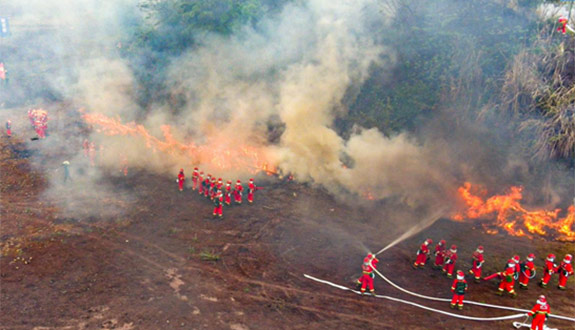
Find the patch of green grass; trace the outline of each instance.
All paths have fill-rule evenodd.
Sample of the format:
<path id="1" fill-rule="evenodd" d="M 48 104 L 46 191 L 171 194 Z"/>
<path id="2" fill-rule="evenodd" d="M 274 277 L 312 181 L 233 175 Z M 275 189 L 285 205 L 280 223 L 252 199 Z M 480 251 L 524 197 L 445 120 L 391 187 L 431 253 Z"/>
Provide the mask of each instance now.
<path id="1" fill-rule="evenodd" d="M 201 252 L 200 255 L 201 260 L 206 261 L 219 261 L 221 257 L 220 256 L 220 255 L 212 251 L 205 250 Z"/>
<path id="2" fill-rule="evenodd" d="M 195 247 L 191 246 L 188 248 L 188 253 L 193 254 L 197 253 L 196 252 Z"/>

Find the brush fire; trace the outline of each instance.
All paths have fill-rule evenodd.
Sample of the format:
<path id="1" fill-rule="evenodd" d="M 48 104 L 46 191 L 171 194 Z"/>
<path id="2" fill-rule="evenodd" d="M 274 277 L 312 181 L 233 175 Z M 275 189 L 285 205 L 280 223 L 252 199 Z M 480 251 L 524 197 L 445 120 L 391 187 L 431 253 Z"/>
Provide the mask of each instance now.
<path id="1" fill-rule="evenodd" d="M 83 118 L 87 124 L 95 126 L 96 132 L 111 136 L 132 136 L 144 140 L 146 147 L 154 151 L 158 151 L 172 155 L 184 155 L 190 159 L 189 165 L 208 164 L 220 170 L 224 171 L 232 169 L 245 171 L 254 174 L 261 172 L 271 175 L 277 174 L 276 167 L 269 160 L 269 156 L 263 149 L 249 145 L 237 145 L 237 142 L 221 137 L 207 139 L 206 144 L 198 145 L 192 142 L 187 143 L 178 141 L 173 135 L 171 126 L 162 124 L 161 129 L 163 136 L 163 140 L 154 136 L 142 125 L 133 122 L 125 124 L 118 118 L 111 118 L 99 113 L 84 113 Z"/>
<path id="2" fill-rule="evenodd" d="M 575 209 L 572 205 L 565 211 L 560 209 L 548 210 L 529 210 L 521 204 L 523 187 L 512 186 L 507 194 L 484 197 L 487 193 L 483 188 L 467 182 L 458 189 L 459 196 L 468 208 L 456 214 L 452 218 L 457 221 L 463 221 L 467 219 L 495 219 L 494 223 L 490 222 L 483 225 L 487 233 L 495 234 L 499 231 L 492 227 L 499 227 L 511 235 L 532 237 L 533 234 L 561 241 L 575 241 L 575 232 L 573 226 L 575 219 Z"/>

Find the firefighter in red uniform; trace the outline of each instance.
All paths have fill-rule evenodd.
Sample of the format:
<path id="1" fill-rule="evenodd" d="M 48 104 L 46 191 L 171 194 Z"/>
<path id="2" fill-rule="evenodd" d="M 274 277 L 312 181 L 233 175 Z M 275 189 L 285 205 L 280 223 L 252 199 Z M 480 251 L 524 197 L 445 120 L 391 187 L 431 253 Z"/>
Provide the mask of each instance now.
<path id="1" fill-rule="evenodd" d="M 484 262 L 484 257 L 483 255 L 484 251 L 483 246 L 479 246 L 476 250 L 472 255 L 472 267 L 469 271 L 469 273 L 474 275 L 475 282 L 480 282 L 482 270 L 482 266 Z"/>
<path id="2" fill-rule="evenodd" d="M 443 273 L 447 275 L 448 278 L 452 278 L 455 266 L 455 263 L 457 259 L 457 249 L 456 245 L 452 245 L 450 249 L 446 252 L 444 265 L 442 271 Z"/>
<path id="3" fill-rule="evenodd" d="M 253 202 L 253 198 L 256 187 L 252 178 L 250 178 L 249 181 L 248 186 L 248 190 L 247 199 L 250 204 L 254 203 Z"/>
<path id="4" fill-rule="evenodd" d="M 520 257 L 519 255 L 515 255 L 512 259 L 515 265 L 515 274 L 514 276 L 516 280 L 519 278 L 519 275 L 521 271 L 520 268 Z"/>
<path id="5" fill-rule="evenodd" d="M 552 274 L 556 272 L 557 266 L 558 265 L 554 264 L 555 256 L 554 254 L 549 254 L 546 259 L 543 272 L 543 276 L 541 280 L 540 285 L 541 287 L 546 288 L 549 281 L 552 275 Z"/>
<path id="6" fill-rule="evenodd" d="M 379 261 L 373 254 L 369 253 L 364 259 L 362 266 L 362 275 L 357 281 L 358 286 L 361 285 L 360 292 L 364 294 L 368 285 L 369 287 L 370 293 L 375 296 L 374 284 L 373 286 L 374 270 L 376 268 Z"/>
<path id="7" fill-rule="evenodd" d="M 515 271 L 515 264 L 512 258 L 507 263 L 505 271 L 495 273 L 483 279 L 488 280 L 492 279 L 496 277 L 500 278 L 501 280 L 500 284 L 496 293 L 498 295 L 502 295 L 505 290 L 513 297 L 517 296 L 514 290 L 514 285 L 515 277 L 514 279 Z"/>
<path id="8" fill-rule="evenodd" d="M 204 188 L 204 173 L 205 172 L 201 171 L 198 178 L 199 181 L 197 182 L 199 183 L 198 188 L 198 192 L 201 196 L 203 194 Z"/>
<path id="9" fill-rule="evenodd" d="M 238 179 L 236 183 L 235 189 L 234 191 L 235 203 L 237 204 L 241 204 L 242 202 L 242 198 L 243 186 L 241 185 L 241 181 Z"/>
<path id="10" fill-rule="evenodd" d="M 209 197 L 209 192 L 211 184 L 211 174 L 208 174 L 205 180 L 204 181 L 204 185 L 203 190 L 204 188 L 204 195 L 205 197 Z"/>
<path id="11" fill-rule="evenodd" d="M 533 278 L 535 276 L 536 272 L 533 260 L 534 260 L 535 256 L 532 252 L 531 254 L 530 254 L 526 257 L 526 261 L 520 265 L 519 286 L 522 289 L 527 290 L 528 288 L 528 284 L 529 280 Z"/>
<path id="12" fill-rule="evenodd" d="M 427 259 L 430 254 L 429 245 L 433 243 L 431 239 L 428 239 L 423 242 L 421 246 L 418 250 L 416 256 L 416 260 L 413 265 L 414 268 L 423 267 L 427 261 Z"/>
<path id="13" fill-rule="evenodd" d="M 223 195 L 221 191 L 222 190 L 218 190 L 215 195 L 214 200 L 213 198 L 214 205 L 214 209 L 213 214 L 214 218 L 216 215 L 221 218 L 223 217 Z"/>
<path id="14" fill-rule="evenodd" d="M 457 271 L 456 279 L 452 282 L 451 290 L 454 294 L 450 306 L 452 309 L 455 308 L 456 304 L 458 309 L 461 310 L 463 309 L 463 303 L 464 295 L 468 289 L 468 285 L 464 277 L 463 271 Z"/>
<path id="15" fill-rule="evenodd" d="M 558 288 L 561 290 L 566 290 L 566 285 L 568 277 L 574 274 L 573 268 L 571 263 L 572 259 L 572 255 L 567 253 L 557 269 L 559 276 Z"/>
<path id="16" fill-rule="evenodd" d="M 566 32 L 566 26 L 568 22 L 568 19 L 562 16 L 558 20 L 559 26 L 557 29 L 557 31 L 562 33 L 563 34 L 567 33 Z"/>
<path id="17" fill-rule="evenodd" d="M 545 321 L 549 316 L 550 312 L 550 308 L 548 304 L 544 295 L 541 295 L 532 309 L 526 316 L 533 317 L 531 325 L 531 329 L 544 330 L 544 325 Z"/>
<path id="18" fill-rule="evenodd" d="M 184 170 L 182 169 L 180 169 L 180 171 L 177 177 L 177 181 L 179 189 L 179 191 L 183 191 L 184 184 L 185 180 Z"/>
<path id="19" fill-rule="evenodd" d="M 209 197 L 212 201 L 214 199 L 217 192 L 217 184 L 215 176 L 213 178 L 212 176 L 212 181 L 210 185 L 209 192 Z"/>
<path id="20" fill-rule="evenodd" d="M 446 242 L 445 240 L 441 240 L 435 247 L 434 251 L 435 259 L 434 265 L 434 269 L 441 269 L 443 266 L 445 254 Z"/>
<path id="21" fill-rule="evenodd" d="M 12 133 L 11 126 L 12 128 L 12 124 L 11 120 L 7 120 L 5 125 L 6 129 L 6 133 L 8 137 L 11 137 Z"/>
<path id="22" fill-rule="evenodd" d="M 199 168 L 195 167 L 192 176 L 192 191 L 194 191 L 198 188 L 198 184 L 199 174 L 198 169 Z"/>
<path id="23" fill-rule="evenodd" d="M 218 190 L 222 190 L 223 184 L 222 178 L 219 178 L 217 183 L 216 188 Z"/>
<path id="24" fill-rule="evenodd" d="M 228 180 L 225 187 L 225 204 L 229 206 L 231 203 L 232 188 L 231 187 L 232 183 L 231 180 Z"/>

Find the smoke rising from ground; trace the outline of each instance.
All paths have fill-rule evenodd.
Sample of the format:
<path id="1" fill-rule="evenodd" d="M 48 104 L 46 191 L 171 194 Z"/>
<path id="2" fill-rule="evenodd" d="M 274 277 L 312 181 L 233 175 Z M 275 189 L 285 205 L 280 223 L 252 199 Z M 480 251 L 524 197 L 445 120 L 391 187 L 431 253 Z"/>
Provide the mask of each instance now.
<path id="1" fill-rule="evenodd" d="M 243 27 L 229 37 L 207 34 L 200 42 L 202 46 L 171 60 L 165 84 L 174 98 L 183 100 L 183 109 L 174 109 L 172 105 L 159 103 L 144 111 L 136 103 L 133 71 L 127 62 L 120 57 L 118 41 L 123 35 L 120 24 L 123 13 L 137 8 L 136 0 L 108 1 L 83 0 L 79 1 L 33 1 L 21 4 L 22 20 L 32 24 L 47 22 L 58 28 L 53 30 L 51 49 L 60 59 L 52 83 L 65 96 L 89 111 L 120 118 L 123 122 L 138 121 L 154 136 L 163 139 L 162 125 L 171 125 L 174 138 L 179 141 L 193 141 L 197 144 L 232 149 L 245 145 L 257 147 L 284 173 L 292 173 L 298 181 L 315 183 L 348 200 L 393 199 L 411 208 L 433 212 L 454 199 L 450 194 L 469 170 L 471 174 L 481 167 L 457 165 L 473 152 L 462 146 L 445 147 L 452 141 L 411 136 L 407 132 L 388 138 L 376 129 L 356 127 L 349 137 L 342 137 L 334 127 L 334 119 L 347 116 L 343 100 L 350 91 L 357 90 L 368 77 L 373 66 L 394 68 L 394 50 L 382 43 L 372 26 L 388 26 L 395 13 L 392 6 L 383 6 L 376 0 L 346 1 L 313 0 L 288 4 L 278 13 L 263 19 L 256 27 Z M 99 165 L 118 170 L 124 160 L 131 167 L 143 167 L 175 178 L 178 168 L 185 167 L 189 176 L 194 165 L 219 176 L 246 179 L 250 173 L 237 170 L 221 173 L 206 159 L 193 159 L 186 153 L 167 154 L 151 150 L 143 139 L 132 137 L 111 137 L 95 132 L 89 138 L 104 149 L 99 154 Z M 90 172 L 82 188 L 99 196 L 112 193 L 98 182 L 100 174 Z M 278 141 L 268 143 L 269 127 L 281 127 L 282 133 Z M 82 163 L 80 143 L 76 145 L 77 159 L 70 159 L 73 165 Z M 462 153 L 454 157 L 452 151 Z"/>

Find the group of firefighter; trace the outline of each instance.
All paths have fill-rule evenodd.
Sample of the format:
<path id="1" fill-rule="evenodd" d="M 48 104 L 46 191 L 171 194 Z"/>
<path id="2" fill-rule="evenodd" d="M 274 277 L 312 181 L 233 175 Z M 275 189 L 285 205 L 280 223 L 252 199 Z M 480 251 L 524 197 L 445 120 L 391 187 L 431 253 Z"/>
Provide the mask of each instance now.
<path id="1" fill-rule="evenodd" d="M 223 205 L 230 206 L 232 205 L 232 198 L 234 204 L 241 205 L 244 191 L 244 187 L 239 179 L 236 181 L 235 186 L 232 187 L 232 181 L 228 180 L 224 186 L 222 178 L 216 179 L 216 177 L 209 174 L 206 175 L 196 167 L 193 172 L 192 177 L 192 191 L 198 191 L 198 194 L 210 199 L 214 205 L 213 216 L 223 218 Z M 255 184 L 253 179 L 249 179 L 247 187 L 247 199 L 248 203 L 252 204 L 254 200 L 254 194 L 256 190 L 262 189 L 262 187 L 257 187 Z M 183 191 L 186 178 L 185 179 L 184 169 L 180 169 L 177 178 L 178 187 L 179 191 Z"/>
<path id="2" fill-rule="evenodd" d="M 28 116 L 29 120 L 37 135 L 38 139 L 43 139 L 47 137 L 47 132 L 48 114 L 46 110 L 40 109 L 28 109 Z M 13 132 L 12 131 L 12 121 L 8 119 L 5 124 L 5 131 L 7 137 L 11 137 Z"/>
<path id="3" fill-rule="evenodd" d="M 468 272 L 473 276 L 476 283 L 480 282 L 482 279 L 486 281 L 496 278 L 501 280 L 496 294 L 501 296 L 506 291 L 515 298 L 514 282 L 518 280 L 520 289 L 528 290 L 528 282 L 536 276 L 536 270 L 534 262 L 536 256 L 532 253 L 527 256 L 524 262 L 520 261 L 520 256 L 516 255 L 508 260 L 503 270 L 482 278 L 482 270 L 485 260 L 483 246 L 478 246 L 471 256 L 471 267 Z M 449 279 L 453 278 L 454 272 L 456 276 L 451 286 L 453 296 L 450 304 L 451 308 L 463 309 L 464 296 L 468 289 L 468 285 L 463 271 L 459 270 L 455 273 L 455 266 L 457 259 L 457 246 L 453 245 L 447 250 L 446 240 L 441 240 L 435 247 L 433 253 L 435 257 L 433 267 L 435 269 L 440 269 Z M 565 290 L 568 277 L 574 274 L 571 254 L 566 254 L 558 266 L 555 262 L 555 254 L 549 254 L 545 260 L 542 276 L 539 285 L 543 288 L 547 288 L 553 274 L 558 274 L 558 289 Z M 358 288 L 363 295 L 368 287 L 371 294 L 375 295 L 373 281 L 379 260 L 370 252 L 363 260 L 362 269 L 362 274 L 356 282 Z M 532 329 L 543 329 L 543 325 L 550 311 L 549 306 L 544 295 L 541 295 L 528 315 L 532 317 Z M 417 269 L 423 268 L 431 257 L 431 246 L 433 242 L 430 238 L 422 243 L 416 254 L 416 259 L 412 266 Z"/>

